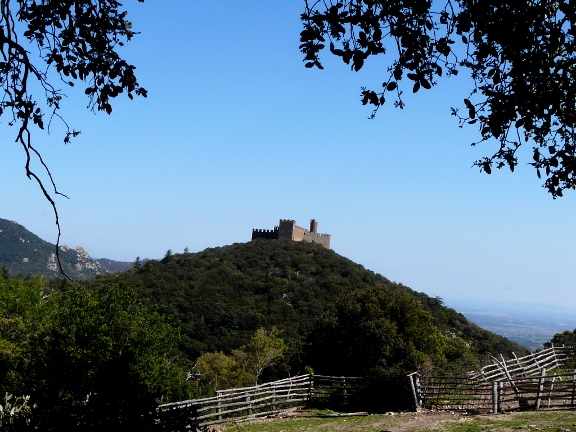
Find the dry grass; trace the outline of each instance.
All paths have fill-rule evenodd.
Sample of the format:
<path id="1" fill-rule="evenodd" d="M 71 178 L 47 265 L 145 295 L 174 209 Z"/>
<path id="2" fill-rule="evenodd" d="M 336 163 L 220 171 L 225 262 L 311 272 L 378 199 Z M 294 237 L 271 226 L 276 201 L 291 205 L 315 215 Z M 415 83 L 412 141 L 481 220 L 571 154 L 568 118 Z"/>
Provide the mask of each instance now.
<path id="1" fill-rule="evenodd" d="M 549 411 L 508 413 L 493 415 L 467 415 L 451 412 L 391 413 L 383 415 L 338 416 L 334 413 L 309 410 L 296 410 L 279 416 L 214 426 L 215 430 L 225 432 L 239 431 L 248 432 L 306 432 L 310 431 L 329 432 L 350 432 L 354 431 L 377 432 L 428 432 L 435 431 L 458 432 L 530 432 L 536 431 L 545 432 L 576 432 L 576 411 Z"/>

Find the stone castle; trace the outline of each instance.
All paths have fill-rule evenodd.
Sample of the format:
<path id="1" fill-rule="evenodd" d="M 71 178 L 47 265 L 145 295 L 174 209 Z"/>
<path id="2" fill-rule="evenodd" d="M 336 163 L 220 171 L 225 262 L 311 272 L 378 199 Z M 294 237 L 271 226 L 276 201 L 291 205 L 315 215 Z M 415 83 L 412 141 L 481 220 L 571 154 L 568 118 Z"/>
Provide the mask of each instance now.
<path id="1" fill-rule="evenodd" d="M 318 243 L 329 249 L 330 247 L 330 234 L 318 234 L 318 222 L 313 219 L 310 222 L 310 229 L 305 229 L 297 226 L 295 220 L 280 219 L 278 226 L 275 226 L 273 230 L 257 229 L 252 229 L 252 241 L 259 238 L 274 239 L 287 239 L 295 241 L 305 241 L 314 243 Z"/>

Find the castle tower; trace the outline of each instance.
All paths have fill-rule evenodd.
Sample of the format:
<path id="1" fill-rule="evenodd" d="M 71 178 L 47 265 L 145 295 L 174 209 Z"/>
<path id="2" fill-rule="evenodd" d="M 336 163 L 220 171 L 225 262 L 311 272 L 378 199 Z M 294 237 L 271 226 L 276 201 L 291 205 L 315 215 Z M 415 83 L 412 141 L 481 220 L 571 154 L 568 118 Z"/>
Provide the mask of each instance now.
<path id="1" fill-rule="evenodd" d="M 302 240 L 295 238 L 295 231 L 297 231 L 296 227 L 297 228 L 295 220 L 281 219 L 279 225 L 278 238 L 281 238 L 293 240 Z"/>
<path id="2" fill-rule="evenodd" d="M 318 222 L 314 220 L 316 219 L 311 219 L 310 224 L 310 232 L 314 234 L 317 234 L 318 232 Z"/>

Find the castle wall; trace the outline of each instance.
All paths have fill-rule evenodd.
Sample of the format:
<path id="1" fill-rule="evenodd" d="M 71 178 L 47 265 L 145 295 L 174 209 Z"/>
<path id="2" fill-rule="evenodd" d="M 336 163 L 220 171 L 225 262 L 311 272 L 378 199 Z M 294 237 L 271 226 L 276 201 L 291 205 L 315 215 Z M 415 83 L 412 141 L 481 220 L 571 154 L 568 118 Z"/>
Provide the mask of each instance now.
<path id="1" fill-rule="evenodd" d="M 295 241 L 300 241 L 304 240 L 305 233 L 307 230 L 297 226 L 294 227 L 293 235 L 292 239 Z"/>
<path id="2" fill-rule="evenodd" d="M 311 232 L 307 230 L 304 230 L 304 235 L 302 240 L 314 243 L 318 243 L 325 247 L 329 249 L 330 247 L 330 241 L 331 237 L 330 234 L 320 234 Z"/>
<path id="3" fill-rule="evenodd" d="M 277 228 L 276 226 L 274 230 L 254 229 L 252 231 L 252 240 L 259 239 L 257 238 L 274 239 L 278 239 L 278 227 Z"/>

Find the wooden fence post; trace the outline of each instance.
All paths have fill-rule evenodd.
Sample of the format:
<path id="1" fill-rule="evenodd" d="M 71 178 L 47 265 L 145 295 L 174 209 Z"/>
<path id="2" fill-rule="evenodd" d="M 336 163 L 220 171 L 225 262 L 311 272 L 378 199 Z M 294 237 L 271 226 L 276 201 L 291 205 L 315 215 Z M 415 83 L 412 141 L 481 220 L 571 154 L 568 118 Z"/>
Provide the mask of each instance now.
<path id="1" fill-rule="evenodd" d="M 498 381 L 498 393 L 497 402 L 497 412 L 502 412 L 503 410 L 502 406 L 502 402 L 504 394 L 504 382 L 502 381 Z"/>
<path id="2" fill-rule="evenodd" d="M 425 406 L 425 400 L 426 394 L 424 389 L 423 391 L 422 385 L 419 374 L 417 374 L 415 378 L 415 381 L 416 393 L 418 397 L 417 403 L 420 408 L 424 408 Z"/>
<path id="3" fill-rule="evenodd" d="M 553 376 L 551 383 L 550 389 L 548 397 L 548 406 L 546 407 L 550 408 L 552 393 L 553 393 L 554 385 L 556 378 L 556 376 Z M 561 381 L 561 378 L 560 379 Z"/>
<path id="4" fill-rule="evenodd" d="M 493 407 L 492 409 L 493 413 L 498 413 L 498 396 L 499 398 L 498 391 L 498 382 L 493 380 L 492 385 L 492 402 Z"/>
<path id="5" fill-rule="evenodd" d="M 576 393 L 576 370 L 574 370 L 573 377 L 572 393 L 571 398 L 571 405 L 573 408 L 575 399 Z"/>
<path id="6" fill-rule="evenodd" d="M 276 398 L 275 385 L 273 385 L 272 388 L 272 410 L 275 410 L 276 408 L 275 401 L 276 403 Z"/>
<path id="7" fill-rule="evenodd" d="M 313 395 L 314 385 L 314 376 L 313 374 L 309 374 L 309 378 L 308 397 L 308 403 L 311 404 Z"/>
<path id="8" fill-rule="evenodd" d="M 248 408 L 247 411 L 248 416 L 252 416 L 252 405 L 250 395 L 247 395 L 246 398 L 246 403 Z"/>
<path id="9" fill-rule="evenodd" d="M 421 404 L 419 392 L 419 382 L 418 373 L 413 373 L 409 375 L 408 376 L 408 377 L 410 384 L 414 401 L 415 406 L 415 410 L 417 411 L 421 408 Z"/>
<path id="10" fill-rule="evenodd" d="M 217 405 L 218 420 L 222 421 L 221 406 L 221 391 L 216 391 L 218 400 Z"/>
<path id="11" fill-rule="evenodd" d="M 541 370 L 539 382 L 538 391 L 536 401 L 535 410 L 539 410 L 541 401 L 542 393 L 543 395 L 543 390 L 544 380 L 546 372 L 546 368 L 542 368 Z"/>

